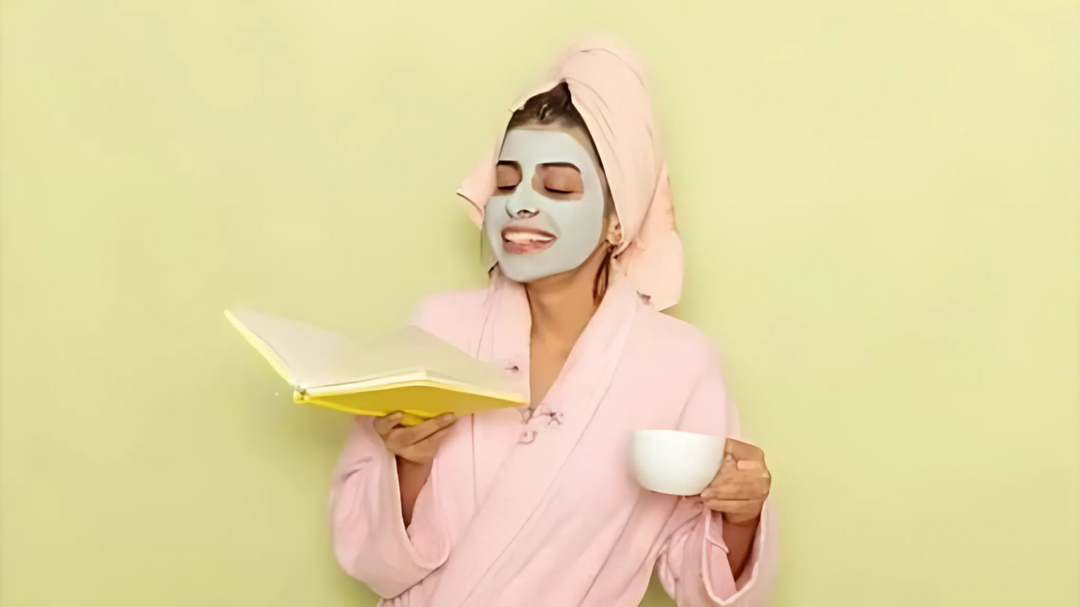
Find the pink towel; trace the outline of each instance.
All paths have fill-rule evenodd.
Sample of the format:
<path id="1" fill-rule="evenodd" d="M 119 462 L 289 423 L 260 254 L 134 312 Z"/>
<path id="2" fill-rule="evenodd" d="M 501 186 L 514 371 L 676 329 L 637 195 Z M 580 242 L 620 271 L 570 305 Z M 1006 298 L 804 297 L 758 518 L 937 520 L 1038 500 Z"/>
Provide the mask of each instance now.
<path id="1" fill-rule="evenodd" d="M 639 293 L 648 296 L 652 305 L 661 311 L 679 302 L 683 279 L 683 250 L 675 225 L 669 179 L 652 112 L 648 89 L 640 62 L 634 53 L 620 43 L 605 38 L 590 38 L 573 45 L 564 52 L 544 80 L 510 110 L 520 109 L 529 98 L 566 82 L 574 105 L 582 116 L 597 147 L 622 228 L 623 239 L 616 251 L 616 267 L 626 275 Z M 504 135 L 501 131 L 492 153 L 485 157 L 461 185 L 457 193 L 469 202 L 470 215 L 478 226 L 482 225 L 484 208 L 494 189 L 496 162 Z"/>

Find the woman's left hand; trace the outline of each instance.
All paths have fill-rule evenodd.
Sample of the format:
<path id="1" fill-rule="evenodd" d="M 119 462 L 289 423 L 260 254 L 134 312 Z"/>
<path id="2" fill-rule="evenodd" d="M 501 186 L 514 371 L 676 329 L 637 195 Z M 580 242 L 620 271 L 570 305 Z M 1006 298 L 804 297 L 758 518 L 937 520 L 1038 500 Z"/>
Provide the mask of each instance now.
<path id="1" fill-rule="evenodd" d="M 761 514 L 764 503 L 769 494 L 771 485 L 771 476 L 765 464 L 763 451 L 753 445 L 729 438 L 726 442 L 724 459 L 721 468 L 712 482 L 701 494 L 704 505 L 711 510 L 722 513 L 725 521 L 737 525 L 755 523 Z"/>

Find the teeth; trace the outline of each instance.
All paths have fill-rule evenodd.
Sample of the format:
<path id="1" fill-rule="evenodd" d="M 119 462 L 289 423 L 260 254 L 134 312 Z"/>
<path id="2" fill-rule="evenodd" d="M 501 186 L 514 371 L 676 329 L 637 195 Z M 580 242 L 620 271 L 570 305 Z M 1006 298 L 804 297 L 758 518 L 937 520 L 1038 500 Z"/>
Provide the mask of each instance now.
<path id="1" fill-rule="evenodd" d="M 508 232 L 504 234 L 504 240 L 515 243 L 544 243 L 552 241 L 554 238 L 550 236 L 527 232 Z"/>

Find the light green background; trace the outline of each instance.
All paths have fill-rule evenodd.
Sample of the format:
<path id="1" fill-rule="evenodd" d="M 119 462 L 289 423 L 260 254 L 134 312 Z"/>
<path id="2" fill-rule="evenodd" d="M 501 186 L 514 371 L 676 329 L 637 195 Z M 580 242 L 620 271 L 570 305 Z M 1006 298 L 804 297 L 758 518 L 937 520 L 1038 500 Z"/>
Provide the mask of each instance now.
<path id="1" fill-rule="evenodd" d="M 347 330 L 368 331 L 400 321 L 426 292 L 480 285 L 478 234 L 457 207 L 451 192 L 487 144 L 498 115 L 574 33 L 612 31 L 632 42 L 650 66 L 688 258 L 687 289 L 677 314 L 700 326 L 721 345 L 732 391 L 774 471 L 783 527 L 781 607 L 1080 606 L 1078 347 L 1080 232 L 1078 11 L 1073 1 L 576 2 L 193 2 L 2 0 L 0 16 L 0 603 L 4 606 L 371 606 L 374 597 L 340 573 L 331 559 L 325 513 L 328 476 L 348 422 L 342 415 L 293 406 L 270 370 L 230 329 L 219 312 L 235 301 Z"/>

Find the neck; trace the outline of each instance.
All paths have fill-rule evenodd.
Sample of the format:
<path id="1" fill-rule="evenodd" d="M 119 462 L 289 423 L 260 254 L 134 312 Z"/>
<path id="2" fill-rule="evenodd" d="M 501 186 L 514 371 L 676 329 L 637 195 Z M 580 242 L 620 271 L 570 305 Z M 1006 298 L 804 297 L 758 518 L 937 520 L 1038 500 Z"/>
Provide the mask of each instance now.
<path id="1" fill-rule="evenodd" d="M 595 280 L 602 261 L 602 256 L 599 261 L 591 259 L 574 271 L 535 281 L 526 285 L 532 320 L 531 339 L 534 344 L 540 343 L 568 353 L 583 332 L 596 311 L 598 303 L 594 298 Z"/>

